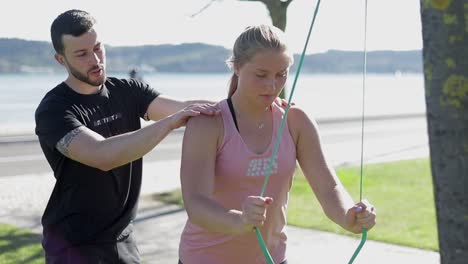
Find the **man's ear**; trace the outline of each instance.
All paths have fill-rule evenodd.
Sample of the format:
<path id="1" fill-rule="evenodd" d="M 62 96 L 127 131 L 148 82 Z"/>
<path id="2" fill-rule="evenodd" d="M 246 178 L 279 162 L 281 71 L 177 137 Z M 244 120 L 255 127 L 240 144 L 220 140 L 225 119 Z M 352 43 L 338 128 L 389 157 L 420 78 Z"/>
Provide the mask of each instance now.
<path id="1" fill-rule="evenodd" d="M 65 66 L 65 60 L 63 55 L 56 53 L 54 56 L 55 60 L 62 65 Z"/>
<path id="2" fill-rule="evenodd" d="M 234 74 L 237 76 L 239 76 L 239 66 L 238 65 L 234 63 L 233 66 Z"/>

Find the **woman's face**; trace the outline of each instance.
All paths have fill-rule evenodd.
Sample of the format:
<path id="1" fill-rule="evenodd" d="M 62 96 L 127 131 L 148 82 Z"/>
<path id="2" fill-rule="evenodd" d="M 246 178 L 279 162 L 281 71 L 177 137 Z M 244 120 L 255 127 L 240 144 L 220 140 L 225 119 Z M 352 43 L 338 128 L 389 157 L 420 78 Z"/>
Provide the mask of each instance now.
<path id="1" fill-rule="evenodd" d="M 261 104 L 265 106 L 269 106 L 281 92 L 286 82 L 290 65 L 290 58 L 287 53 L 271 49 L 267 49 L 258 53 L 249 61 L 234 71 L 238 77 L 238 84 L 237 91 L 248 97 L 249 101 Z"/>

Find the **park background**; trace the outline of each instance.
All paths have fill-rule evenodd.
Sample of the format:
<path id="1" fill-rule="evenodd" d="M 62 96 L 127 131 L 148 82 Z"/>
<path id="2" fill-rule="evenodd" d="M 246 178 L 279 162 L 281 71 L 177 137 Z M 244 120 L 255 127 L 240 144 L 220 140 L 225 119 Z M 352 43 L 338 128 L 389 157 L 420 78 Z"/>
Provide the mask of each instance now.
<path id="1" fill-rule="evenodd" d="M 0 22 L 11 25 L 0 29 L 0 53 L 4 53 L 0 60 L 0 90 L 2 94 L 0 105 L 0 133 L 6 137 L 33 134 L 33 112 L 39 101 L 48 90 L 65 78 L 65 71 L 55 64 L 49 38 L 50 23 L 61 12 L 70 8 L 80 8 L 88 11 L 97 17 L 100 31 L 109 51 L 109 67 L 113 76 L 127 77 L 130 69 L 137 67 L 146 81 L 165 94 L 179 98 L 193 99 L 202 97 L 207 99 L 218 100 L 225 98 L 229 73 L 224 63 L 236 36 L 249 24 L 271 23 L 267 11 L 261 2 L 234 1 L 162 1 L 158 2 L 138 1 L 114 1 L 111 6 L 83 0 L 78 6 L 70 1 L 53 1 L 33 2 L 27 9 L 18 1 L 2 11 Z M 309 60 L 304 65 L 305 71 L 301 73 L 293 101 L 310 115 L 319 120 L 357 119 L 361 116 L 362 68 L 364 25 L 364 1 L 336 1 L 323 1 L 307 53 Z M 366 116 L 371 117 L 423 116 L 425 112 L 421 29 L 418 1 L 393 1 L 389 3 L 370 3 L 369 7 L 367 48 L 369 52 L 369 63 L 367 81 Z M 288 21 L 286 32 L 297 61 L 304 44 L 306 34 L 316 1 L 294 0 L 288 10 Z M 421 248 L 437 251 L 435 218 L 433 204 L 428 204 L 428 214 L 434 218 L 428 220 L 431 243 Z M 417 160 L 426 181 L 426 196 L 432 187 L 427 162 Z M 166 65 L 156 65 L 144 60 L 161 61 L 161 54 L 166 54 L 171 50 L 172 59 L 165 58 Z M 207 58 L 212 58 L 209 69 L 203 70 L 208 64 L 200 65 Z M 292 70 L 287 87 L 290 87 L 295 72 Z M 42 12 L 34 12 L 44 5 L 49 7 Z M 391 180 L 382 184 L 400 184 Z M 397 210 L 399 202 L 395 202 L 393 209 Z M 146 52 L 150 51 L 157 55 L 149 56 Z M 127 54 L 136 54 L 133 58 Z M 158 55 L 157 50 L 164 50 Z"/>

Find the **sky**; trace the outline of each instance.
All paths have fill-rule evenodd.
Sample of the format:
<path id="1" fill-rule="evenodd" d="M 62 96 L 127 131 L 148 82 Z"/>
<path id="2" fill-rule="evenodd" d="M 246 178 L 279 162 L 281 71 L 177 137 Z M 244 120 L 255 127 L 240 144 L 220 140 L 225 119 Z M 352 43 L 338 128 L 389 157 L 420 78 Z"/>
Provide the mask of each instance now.
<path id="1" fill-rule="evenodd" d="M 71 0 L 42 0 L 38 1 L 14 0 L 2 6 L 0 10 L 0 38 L 19 38 L 33 40 L 50 41 L 50 24 L 61 12 L 74 8 L 89 11 L 97 20 L 98 32 L 103 42 L 112 46 L 129 46 L 188 43 L 198 42 L 223 46 L 230 49 L 239 33 L 248 25 L 264 23 L 272 24 L 264 3 L 233 0 L 217 0 L 201 13 L 191 17 L 212 0 L 129 0 L 125 1 Z M 368 0 L 367 50 L 409 50 L 422 48 L 422 39 L 419 0 Z M 362 51 L 364 46 L 364 20 L 365 0 L 322 0 L 306 53 L 324 52 L 331 49 Z M 289 5 L 286 33 L 290 48 L 296 53 L 302 52 L 317 0 L 295 0 Z"/>

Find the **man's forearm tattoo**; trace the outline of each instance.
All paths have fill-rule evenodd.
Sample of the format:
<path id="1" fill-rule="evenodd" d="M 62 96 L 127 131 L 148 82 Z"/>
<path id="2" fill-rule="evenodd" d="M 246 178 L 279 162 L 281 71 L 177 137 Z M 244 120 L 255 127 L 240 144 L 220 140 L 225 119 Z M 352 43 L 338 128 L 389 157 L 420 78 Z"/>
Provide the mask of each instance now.
<path id="1" fill-rule="evenodd" d="M 69 155 L 68 148 L 71 143 L 75 137 L 83 131 L 83 127 L 79 127 L 75 129 L 66 134 L 63 138 L 58 141 L 56 145 L 57 150 L 58 150 L 64 155 L 68 157 Z"/>

